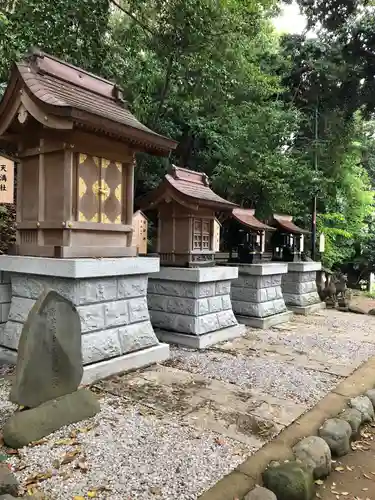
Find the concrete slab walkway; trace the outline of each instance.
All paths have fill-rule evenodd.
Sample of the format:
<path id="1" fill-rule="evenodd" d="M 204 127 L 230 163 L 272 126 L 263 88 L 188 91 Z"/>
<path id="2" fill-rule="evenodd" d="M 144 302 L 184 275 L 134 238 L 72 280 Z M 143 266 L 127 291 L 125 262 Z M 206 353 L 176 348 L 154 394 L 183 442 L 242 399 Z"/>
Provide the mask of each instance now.
<path id="1" fill-rule="evenodd" d="M 75 433 L 80 435 L 78 457 L 84 453 L 86 467 L 84 473 L 72 461 L 36 485 L 48 498 L 60 500 L 83 496 L 97 485 L 97 498 L 131 499 L 194 500 L 312 407 L 375 353 L 375 317 L 325 310 L 308 317 L 296 316 L 291 323 L 265 330 L 248 330 L 245 336 L 202 351 L 172 347 L 172 358 L 166 363 L 101 381 L 92 388 L 101 398 L 102 412 L 90 421 L 58 431 L 38 446 L 24 448 L 10 460 L 21 483 L 26 485 L 29 475 L 41 473 L 41 469 L 51 470 L 59 457 L 76 449 L 77 445 L 66 440 Z M 13 409 L 4 399 L 9 382 L 3 379 L 0 397 L 4 404 L 0 419 L 4 420 Z M 24 466 L 19 471 L 19 460 Z"/>

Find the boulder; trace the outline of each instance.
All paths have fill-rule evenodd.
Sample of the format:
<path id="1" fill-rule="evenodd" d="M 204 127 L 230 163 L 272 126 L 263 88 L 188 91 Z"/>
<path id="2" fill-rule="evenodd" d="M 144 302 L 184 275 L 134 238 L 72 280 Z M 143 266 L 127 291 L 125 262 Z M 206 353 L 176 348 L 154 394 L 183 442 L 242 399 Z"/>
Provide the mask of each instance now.
<path id="1" fill-rule="evenodd" d="M 55 400 L 49 401 L 36 408 L 16 413 L 9 418 L 3 429 L 3 436 L 5 444 L 12 448 L 20 448 L 40 439 L 54 432 L 64 426 L 92 417 L 99 412 L 100 408 L 98 400 L 90 390 L 86 389 L 81 389 L 71 394 L 63 396 Z"/>
<path id="2" fill-rule="evenodd" d="M 277 500 L 276 496 L 273 492 L 266 488 L 262 487 L 257 487 L 250 491 L 244 498 L 244 500 Z"/>
<path id="3" fill-rule="evenodd" d="M 317 436 L 311 436 L 303 439 L 292 448 L 296 459 L 304 464 L 312 473 L 315 479 L 318 479 L 326 477 L 331 473 L 331 451 L 325 440 Z"/>
<path id="4" fill-rule="evenodd" d="M 338 457 L 345 455 L 350 451 L 350 440 L 352 433 L 352 428 L 348 422 L 339 418 L 333 418 L 331 419 L 327 419 L 319 430 L 319 436 L 326 441 L 330 449 L 332 454 Z"/>
<path id="5" fill-rule="evenodd" d="M 81 381 L 83 373 L 81 346 L 81 324 L 79 315 L 74 305 L 55 291 L 46 290 L 39 298 L 30 311 L 26 321 L 23 326 L 18 348 L 16 374 L 10 397 L 11 401 L 22 406 L 33 408 L 45 402 L 76 391 Z"/>
<path id="6" fill-rule="evenodd" d="M 279 466 L 270 467 L 265 470 L 263 474 L 263 480 L 264 486 L 273 492 L 276 496 L 278 500 L 311 500 L 314 496 L 314 482 L 312 473 L 303 464 L 293 461 L 291 462 L 284 463 Z"/>
<path id="7" fill-rule="evenodd" d="M 352 431 L 351 439 L 356 439 L 359 437 L 360 429 L 362 422 L 362 413 L 358 410 L 354 408 L 348 408 L 341 412 L 337 417 L 343 420 L 344 420 L 350 424 Z"/>
<path id="8" fill-rule="evenodd" d="M 0 495 L 9 495 L 18 496 L 18 490 L 19 486 L 18 482 L 16 478 L 5 463 L 0 463 Z"/>
<path id="9" fill-rule="evenodd" d="M 375 308 L 371 309 L 368 311 L 369 316 L 370 315 L 374 315 L 375 317 Z"/>
<path id="10" fill-rule="evenodd" d="M 369 389 L 365 394 L 370 400 L 374 408 L 375 408 L 375 389 Z"/>
<path id="11" fill-rule="evenodd" d="M 349 406 L 358 410 L 362 415 L 362 423 L 366 423 L 370 422 L 374 420 L 374 408 L 370 399 L 366 395 L 362 395 L 354 398 L 351 398 L 349 402 Z"/>

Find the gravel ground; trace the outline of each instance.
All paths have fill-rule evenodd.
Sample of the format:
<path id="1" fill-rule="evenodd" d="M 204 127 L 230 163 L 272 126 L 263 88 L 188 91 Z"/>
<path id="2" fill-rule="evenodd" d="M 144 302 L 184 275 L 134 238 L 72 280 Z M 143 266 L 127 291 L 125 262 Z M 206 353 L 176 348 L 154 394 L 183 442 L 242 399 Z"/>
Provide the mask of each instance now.
<path id="1" fill-rule="evenodd" d="M 11 462 L 15 470 L 25 468 L 16 474 L 22 485 L 31 482 L 34 474 L 41 474 L 42 481 L 39 485 L 48 498 L 54 500 L 68 500 L 76 496 L 88 498 L 95 493 L 95 497 L 116 500 L 150 499 L 154 498 L 166 500 L 192 500 L 244 460 L 252 451 L 244 445 L 227 438 L 223 439 L 213 432 L 202 432 L 188 426 L 182 426 L 171 419 L 160 418 L 144 407 L 127 403 L 113 396 L 106 396 L 101 399 L 101 412 L 94 418 L 65 428 L 51 435 L 40 445 L 21 449 L 18 456 L 11 457 Z M 74 459 L 69 464 L 59 465 L 64 460 Z M 50 479 L 42 480 L 51 475 Z"/>
<path id="2" fill-rule="evenodd" d="M 311 407 L 337 385 L 341 378 L 330 374 L 323 373 L 264 357 L 250 356 L 237 356 L 213 350 L 204 352 L 200 351 L 193 351 L 182 348 L 171 348 L 171 357 L 174 361 L 174 367 L 189 371 L 211 379 L 215 378 L 227 382 L 235 384 L 241 388 L 248 389 L 256 389 L 279 398 L 290 399 L 298 403 L 306 403 Z"/>
<path id="3" fill-rule="evenodd" d="M 338 336 L 333 334 L 323 335 L 322 332 L 312 333 L 306 333 L 302 336 L 299 332 L 283 333 L 275 332 L 275 329 L 262 332 L 261 341 L 270 345 L 282 345 L 290 347 L 299 352 L 303 352 L 308 354 L 317 353 L 321 353 L 324 355 L 329 355 L 330 359 L 336 359 L 340 364 L 353 363 L 357 364 L 365 361 L 375 354 L 375 344 L 354 340 L 347 336 Z"/>
<path id="4" fill-rule="evenodd" d="M 101 392 L 101 412 L 93 419 L 63 428 L 35 445 L 23 448 L 9 459 L 22 486 L 36 487 L 45 493 L 48 500 L 86 500 L 90 498 L 105 498 L 113 500 L 194 500 L 252 453 L 256 449 L 212 431 L 199 429 L 166 412 L 152 409 L 152 399 L 156 393 L 146 394 L 144 405 L 132 399 L 129 390 L 118 396 Z M 171 348 L 171 366 L 210 379 L 215 379 L 234 384 L 234 394 L 242 389 L 249 389 L 279 398 L 277 404 L 287 411 L 288 402 L 302 403 L 303 408 L 310 407 L 327 394 L 343 378 L 294 363 L 276 360 L 268 353 L 255 345 L 256 351 L 251 355 L 232 350 L 227 352 L 215 347 L 205 351 L 197 351 L 180 348 Z M 288 330 L 249 331 L 248 339 L 256 338 L 264 344 L 286 346 L 296 351 L 315 352 L 348 365 L 360 364 L 375 353 L 375 318 L 326 310 L 322 315 L 296 318 Z M 9 366 L 0 367 L 0 427 L 16 408 L 8 400 L 10 382 L 6 379 L 12 370 Z M 230 402 L 224 409 L 231 411 Z M 0 446 L 0 455 L 5 452 Z"/>

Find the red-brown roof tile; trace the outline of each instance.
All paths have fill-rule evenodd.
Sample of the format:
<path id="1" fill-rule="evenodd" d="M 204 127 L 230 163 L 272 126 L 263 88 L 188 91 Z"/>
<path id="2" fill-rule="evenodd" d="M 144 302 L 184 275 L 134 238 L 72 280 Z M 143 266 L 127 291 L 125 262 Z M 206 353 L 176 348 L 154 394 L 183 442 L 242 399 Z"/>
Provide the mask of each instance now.
<path id="1" fill-rule="evenodd" d="M 184 168 L 173 166 L 170 172 L 165 177 L 163 181 L 155 190 L 151 192 L 142 199 L 137 201 L 143 210 L 156 205 L 164 196 L 168 191 L 172 193 L 174 192 L 184 198 L 189 202 L 197 203 L 202 207 L 211 207 L 218 210 L 231 210 L 237 206 L 221 197 L 215 193 L 210 189 L 207 175 L 203 173 L 189 170 Z"/>
<path id="2" fill-rule="evenodd" d="M 51 56 L 34 50 L 25 60 L 16 64 L 19 75 L 32 99 L 47 107 L 48 111 L 54 114 L 71 118 L 78 123 L 84 115 L 86 125 L 89 117 L 101 119 L 100 126 L 106 132 L 106 123 L 113 133 L 113 125 L 120 126 L 119 133 L 124 139 L 138 143 L 142 143 L 163 151 L 165 155 L 177 146 L 177 142 L 156 133 L 141 123 L 127 108 L 122 99 L 121 91 L 115 84 Z"/>
<path id="3" fill-rule="evenodd" d="M 279 227 L 287 232 L 289 232 L 295 234 L 307 234 L 310 232 L 299 227 L 293 223 L 292 216 L 274 214 L 273 217 L 274 220 Z"/>
<path id="4" fill-rule="evenodd" d="M 260 221 L 254 216 L 256 210 L 252 209 L 235 208 L 232 213 L 233 218 L 242 224 L 256 231 L 262 231 L 266 230 L 270 231 L 274 231 L 276 229 Z"/>

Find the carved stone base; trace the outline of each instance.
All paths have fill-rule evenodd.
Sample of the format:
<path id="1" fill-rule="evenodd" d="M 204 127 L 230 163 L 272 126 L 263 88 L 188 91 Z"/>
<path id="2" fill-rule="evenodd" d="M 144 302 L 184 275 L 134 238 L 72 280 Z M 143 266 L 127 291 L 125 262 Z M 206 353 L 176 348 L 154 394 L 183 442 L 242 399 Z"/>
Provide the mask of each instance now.
<path id="1" fill-rule="evenodd" d="M 231 293 L 233 308 L 239 322 L 258 328 L 265 328 L 289 320 L 290 315 L 285 316 L 286 308 L 281 289 L 281 283 L 282 277 L 287 271 L 287 263 L 264 263 L 262 264 L 239 264 L 239 275 L 238 279 L 233 281 Z M 274 320 L 269 319 L 264 322 L 265 318 L 274 318 Z"/>
<path id="2" fill-rule="evenodd" d="M 226 331 L 232 339 L 232 327 L 237 327 L 238 323 L 233 313 L 230 296 L 231 280 L 237 277 L 239 269 L 226 267 L 196 268 L 176 268 L 162 267 L 159 273 L 153 275 L 149 280 L 148 293 L 148 302 L 152 324 L 155 329 L 191 336 L 200 336 L 215 332 Z M 169 341 L 167 337 L 163 334 L 162 339 Z M 241 334 L 241 330 L 236 330 L 237 334 Z M 183 338 L 175 335 L 174 339 Z M 180 342 L 184 345 L 190 345 L 185 342 Z M 219 340 L 226 340 L 225 336 Z"/>
<path id="3" fill-rule="evenodd" d="M 283 276 L 282 285 L 282 290 L 285 302 L 288 307 L 295 308 L 295 307 L 299 308 L 321 303 L 317 290 L 316 281 L 316 274 L 321 268 L 321 262 L 290 262 L 288 265 L 288 273 Z"/>
<path id="4" fill-rule="evenodd" d="M 105 361 L 111 360 L 105 371 L 106 376 L 129 369 L 128 354 L 139 353 L 152 347 L 160 345 L 151 325 L 146 296 L 147 291 L 148 273 L 153 273 L 159 270 L 159 260 L 154 258 L 73 259 L 58 259 L 22 256 L 0 256 L 0 269 L 8 271 L 11 278 L 12 296 L 10 309 L 6 324 L 0 330 L 0 357 L 9 359 L 11 353 L 17 353 L 18 344 L 23 325 L 31 308 L 45 287 L 53 289 L 68 299 L 76 306 L 81 319 L 82 339 L 82 353 L 85 370 L 93 371 L 93 367 Z M 146 357 L 141 358 L 150 365 Z"/>

